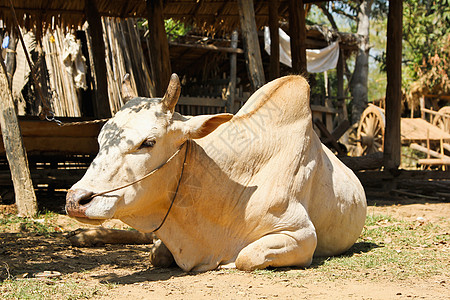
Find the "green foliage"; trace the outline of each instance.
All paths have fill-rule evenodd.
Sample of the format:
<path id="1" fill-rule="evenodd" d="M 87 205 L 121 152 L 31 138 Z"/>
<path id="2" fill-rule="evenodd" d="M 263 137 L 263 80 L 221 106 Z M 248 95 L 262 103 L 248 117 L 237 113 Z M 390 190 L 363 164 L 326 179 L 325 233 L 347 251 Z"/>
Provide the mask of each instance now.
<path id="1" fill-rule="evenodd" d="M 386 32 L 388 5 L 388 1 L 384 0 L 374 0 L 372 5 L 370 37 L 370 42 L 371 46 L 369 62 L 368 91 L 368 100 L 379 99 L 385 96 L 386 82 L 386 74 L 383 68 L 384 57 L 383 57 L 386 46 Z M 357 29 L 356 19 L 359 8 L 358 3 L 354 1 L 341 1 L 337 2 L 324 2 L 317 5 L 313 5 L 308 15 L 308 23 L 325 25 L 332 28 L 322 10 L 330 12 L 332 17 L 335 21 L 339 31 L 344 32 L 351 32 L 355 33 Z M 347 64 L 351 73 L 354 66 L 353 58 L 347 58 Z M 319 86 L 321 78 L 316 78 Z M 333 79 L 333 74 L 329 75 L 330 79 Z M 352 108 L 348 107 L 349 111 Z"/>
<path id="2" fill-rule="evenodd" d="M 430 93 L 450 93 L 450 78 L 449 80 L 450 66 L 450 0 L 437 0 L 433 1 L 423 0 L 405 0 L 404 5 L 403 35 L 405 43 L 404 52 L 404 56 L 408 63 L 409 77 L 420 82 L 423 86 L 427 86 Z"/>
<path id="3" fill-rule="evenodd" d="M 340 31 L 348 31 L 354 33 L 357 31 L 357 26 L 356 21 L 359 10 L 360 1 L 344 0 L 346 1 L 338 1 L 328 2 L 320 4 L 325 6 L 327 10 L 333 14 L 337 21 Z M 371 20 L 381 20 L 386 19 L 387 14 L 388 10 L 388 0 L 364 0 L 372 2 L 371 15 Z"/>
<path id="4" fill-rule="evenodd" d="M 167 19 L 163 21 L 165 26 L 165 31 L 169 40 L 172 41 L 178 38 L 178 37 L 186 35 L 191 29 L 191 27 L 180 21 L 175 20 L 171 19 Z M 138 28 L 141 28 L 145 30 L 148 30 L 148 21 L 144 19 L 139 19 L 137 23 Z"/>
<path id="5" fill-rule="evenodd" d="M 190 27 L 180 21 L 178 21 L 171 19 L 167 19 L 163 22 L 165 22 L 165 29 L 169 39 L 174 40 L 180 36 L 184 36 L 185 35 L 189 32 L 190 28 Z"/>

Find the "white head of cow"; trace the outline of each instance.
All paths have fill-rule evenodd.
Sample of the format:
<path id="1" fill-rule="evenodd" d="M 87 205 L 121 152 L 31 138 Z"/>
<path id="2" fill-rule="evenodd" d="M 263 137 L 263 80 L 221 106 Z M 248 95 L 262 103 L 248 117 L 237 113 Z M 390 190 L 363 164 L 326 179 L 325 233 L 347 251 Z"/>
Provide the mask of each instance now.
<path id="1" fill-rule="evenodd" d="M 66 210 L 69 216 L 74 217 L 83 222 L 97 224 L 102 223 L 104 219 L 117 218 L 124 216 L 137 215 L 143 210 L 153 210 L 157 211 L 162 207 L 167 207 L 167 200 L 173 192 L 171 188 L 177 182 L 186 149 L 182 149 L 178 158 L 173 161 L 150 177 L 132 186 L 92 198 L 94 194 L 113 189 L 141 178 L 164 163 L 189 139 L 196 139 L 204 137 L 232 118 L 231 114 L 206 115 L 193 117 L 186 117 L 174 112 L 175 106 L 180 95 L 180 83 L 177 75 L 173 73 L 166 93 L 162 99 L 136 98 L 131 100 L 110 120 L 104 125 L 98 137 L 99 147 L 99 152 L 82 179 L 69 190 L 66 201 Z"/>

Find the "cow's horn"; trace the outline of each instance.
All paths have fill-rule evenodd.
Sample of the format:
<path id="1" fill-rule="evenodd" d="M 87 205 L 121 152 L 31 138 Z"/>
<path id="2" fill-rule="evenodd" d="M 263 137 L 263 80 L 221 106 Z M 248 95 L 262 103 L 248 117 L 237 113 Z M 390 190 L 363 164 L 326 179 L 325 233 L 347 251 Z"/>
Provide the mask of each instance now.
<path id="1" fill-rule="evenodd" d="M 171 75 L 167 90 L 163 98 L 162 97 L 162 102 L 165 106 L 166 108 L 172 112 L 174 111 L 176 105 L 180 95 L 181 91 L 180 81 L 178 75 L 174 73 L 174 74 Z"/>

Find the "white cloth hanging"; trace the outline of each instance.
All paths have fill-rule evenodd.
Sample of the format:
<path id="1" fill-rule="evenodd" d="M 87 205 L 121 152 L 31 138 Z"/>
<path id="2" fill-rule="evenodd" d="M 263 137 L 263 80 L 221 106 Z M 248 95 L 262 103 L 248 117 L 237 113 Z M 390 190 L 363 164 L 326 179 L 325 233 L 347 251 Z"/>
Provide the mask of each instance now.
<path id="1" fill-rule="evenodd" d="M 332 69 L 336 68 L 339 55 L 339 44 L 337 41 L 332 43 L 328 46 L 324 48 L 320 49 L 306 49 L 307 63 L 307 71 L 310 73 L 318 73 L 326 71 Z M 292 68 L 291 50 L 290 45 L 290 37 L 279 27 L 280 51 L 280 62 Z M 264 38 L 265 46 L 264 48 L 270 56 L 270 34 L 269 27 L 265 27 L 264 32 Z"/>

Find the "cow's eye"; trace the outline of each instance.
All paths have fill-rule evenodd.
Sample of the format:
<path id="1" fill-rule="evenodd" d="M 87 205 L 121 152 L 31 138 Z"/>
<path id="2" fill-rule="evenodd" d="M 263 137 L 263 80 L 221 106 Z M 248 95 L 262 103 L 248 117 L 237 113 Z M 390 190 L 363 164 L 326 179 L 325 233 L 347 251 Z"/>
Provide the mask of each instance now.
<path id="1" fill-rule="evenodd" d="M 156 140 L 152 139 L 146 139 L 146 141 L 145 139 L 141 145 L 140 145 L 139 149 L 147 148 L 151 148 L 156 144 Z"/>

